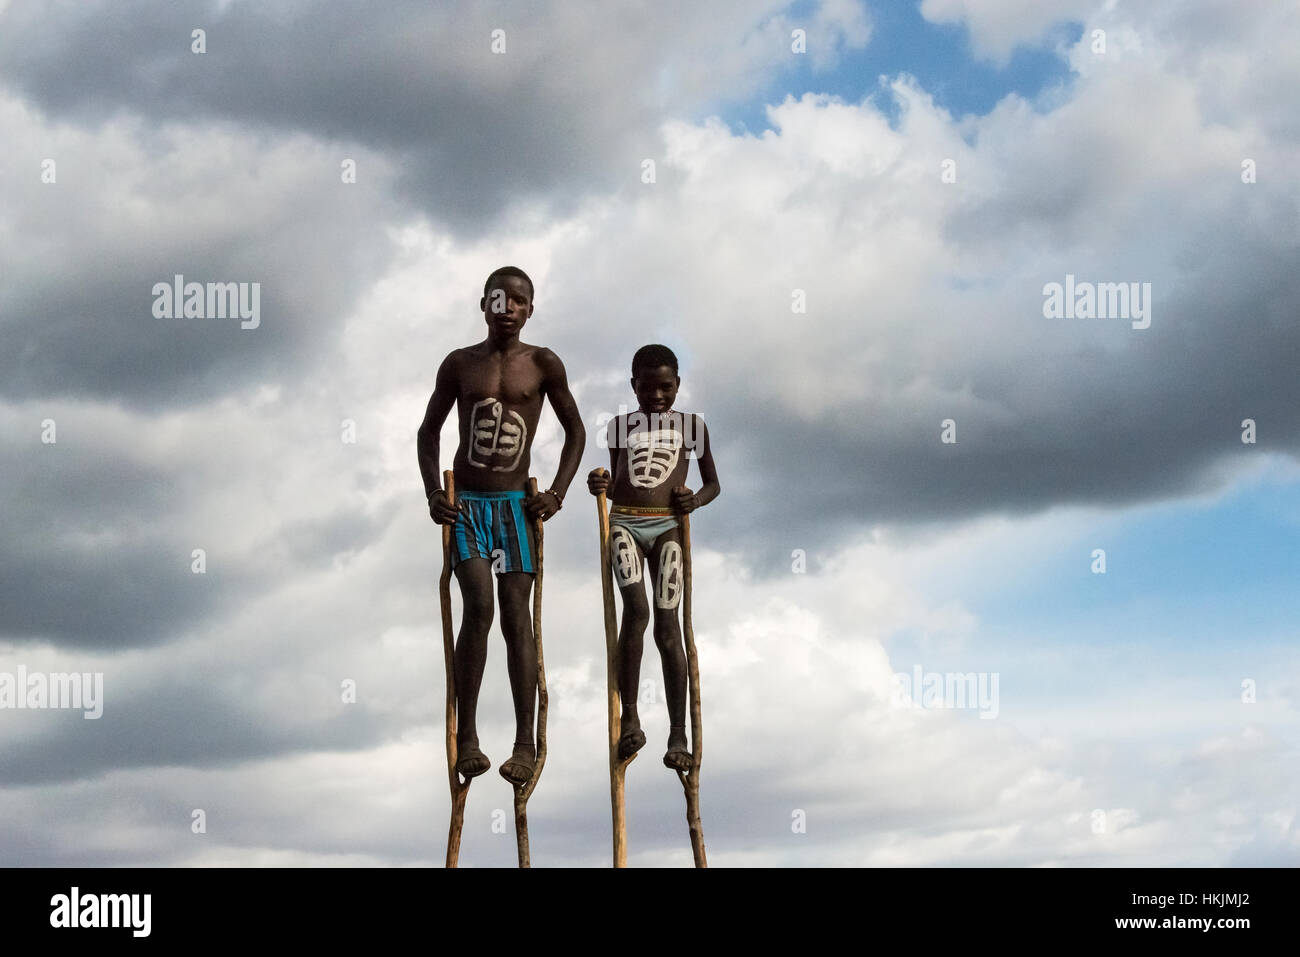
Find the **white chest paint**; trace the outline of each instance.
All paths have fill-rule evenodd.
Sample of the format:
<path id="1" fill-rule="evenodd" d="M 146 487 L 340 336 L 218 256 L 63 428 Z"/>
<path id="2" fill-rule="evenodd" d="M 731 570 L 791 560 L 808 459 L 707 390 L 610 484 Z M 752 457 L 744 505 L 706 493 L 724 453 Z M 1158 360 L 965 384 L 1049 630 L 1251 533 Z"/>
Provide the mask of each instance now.
<path id="1" fill-rule="evenodd" d="M 503 413 L 503 402 L 490 396 L 474 404 L 470 414 L 471 441 L 468 456 L 469 465 L 494 471 L 510 471 L 516 467 L 527 444 L 527 427 L 522 417 L 512 409 Z"/>
<path id="2" fill-rule="evenodd" d="M 673 428 L 636 432 L 629 435 L 627 440 L 629 476 L 632 486 L 640 488 L 655 488 L 662 484 L 672 473 L 678 462 L 683 445 L 683 435 Z"/>

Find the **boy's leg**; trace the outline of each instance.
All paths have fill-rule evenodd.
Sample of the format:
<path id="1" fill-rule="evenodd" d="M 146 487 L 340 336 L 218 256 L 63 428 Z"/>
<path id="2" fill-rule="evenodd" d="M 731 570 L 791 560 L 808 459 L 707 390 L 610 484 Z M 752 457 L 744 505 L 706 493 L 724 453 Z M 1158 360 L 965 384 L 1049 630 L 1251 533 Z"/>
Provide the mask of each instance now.
<path id="1" fill-rule="evenodd" d="M 534 728 L 538 667 L 531 609 L 529 601 L 534 575 L 530 573 L 513 571 L 498 575 L 498 592 L 501 610 L 501 625 L 507 651 L 507 664 L 516 718 L 516 734 L 512 756 L 501 768 L 501 773 L 513 783 L 522 784 L 530 779 L 536 759 Z"/>
<path id="2" fill-rule="evenodd" d="M 457 772 L 468 778 L 484 773 L 490 766 L 490 761 L 479 749 L 476 722 L 477 703 L 487 655 L 487 639 L 493 617 L 493 602 L 490 561 L 482 558 L 471 558 L 459 562 L 454 570 L 462 595 L 462 620 L 454 650 L 454 668 L 458 715 L 457 746 L 458 751 Z"/>
<path id="3" fill-rule="evenodd" d="M 691 758 L 686 731 L 687 664 L 678 613 L 683 585 L 683 571 L 680 527 L 660 534 L 649 553 L 650 574 L 654 587 L 654 637 L 661 656 L 670 722 L 670 728 L 664 762 L 667 767 L 685 772 L 690 768 Z"/>
<path id="4" fill-rule="evenodd" d="M 638 710 L 638 689 L 643 650 L 644 633 L 649 623 L 649 611 L 641 573 L 644 557 L 632 534 L 615 525 L 611 532 L 611 559 L 616 584 L 622 597 L 623 613 L 616 652 L 616 669 L 621 702 L 619 757 L 624 761 L 646 744 L 640 724 Z"/>

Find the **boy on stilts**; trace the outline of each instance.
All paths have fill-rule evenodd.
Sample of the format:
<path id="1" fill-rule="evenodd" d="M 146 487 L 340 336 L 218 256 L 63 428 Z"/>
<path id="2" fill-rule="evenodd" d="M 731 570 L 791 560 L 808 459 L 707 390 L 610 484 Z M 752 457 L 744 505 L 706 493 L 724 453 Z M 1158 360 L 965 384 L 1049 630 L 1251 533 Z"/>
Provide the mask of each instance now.
<path id="1" fill-rule="evenodd" d="M 692 753 L 686 730 L 688 670 L 678 610 L 684 587 L 682 517 L 715 499 L 721 493 L 704 419 L 672 408 L 680 383 L 677 358 L 665 345 L 646 345 L 633 358 L 631 383 L 638 400 L 638 411 L 611 419 L 604 437 L 610 453 L 610 471 L 599 468 L 588 474 L 588 488 L 592 495 L 610 494 L 610 562 L 623 605 L 616 660 L 618 687 L 622 705 L 617 756 L 625 761 L 647 743 L 638 716 L 637 701 L 644 633 L 652 618 L 645 588 L 648 581 L 653 599 L 653 633 L 662 661 L 670 727 L 663 764 L 682 775 L 692 769 Z M 691 454 L 697 458 L 702 484 L 697 493 L 685 486 Z"/>
<path id="2" fill-rule="evenodd" d="M 463 616 L 454 651 L 454 678 L 457 718 L 455 771 L 467 779 L 483 774 L 492 763 L 480 748 L 475 715 L 494 610 L 492 578 L 495 573 L 516 721 L 514 751 L 498 772 L 517 788 L 530 782 L 537 758 L 534 730 L 537 684 L 537 659 L 529 601 L 535 571 L 536 535 L 531 519 L 547 520 L 561 509 L 564 494 L 578 469 L 586 431 L 568 385 L 564 365 L 550 349 L 520 342 L 520 331 L 533 312 L 533 283 L 522 270 L 508 265 L 489 275 L 480 304 L 488 331 L 484 341 L 452 351 L 442 362 L 418 437 L 418 459 L 432 520 L 452 527 L 453 568 L 463 598 Z M 531 496 L 527 491 L 531 447 L 545 398 L 549 400 L 566 435 L 553 485 L 544 492 Z M 440 429 L 454 404 L 458 408 L 459 444 L 454 457 L 455 505 L 450 504 L 439 473 Z"/>

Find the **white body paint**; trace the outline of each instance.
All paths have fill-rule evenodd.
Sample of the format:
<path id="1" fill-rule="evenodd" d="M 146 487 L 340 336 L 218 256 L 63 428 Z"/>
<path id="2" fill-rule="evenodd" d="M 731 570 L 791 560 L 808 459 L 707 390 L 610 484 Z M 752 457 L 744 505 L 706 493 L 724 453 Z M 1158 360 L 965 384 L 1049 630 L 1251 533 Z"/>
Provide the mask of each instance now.
<path id="1" fill-rule="evenodd" d="M 668 610 L 677 608 L 681 597 L 683 581 L 682 548 L 677 542 L 669 541 L 664 543 L 661 549 L 655 592 L 655 602 L 657 608 Z"/>
<path id="2" fill-rule="evenodd" d="M 683 442 L 681 433 L 671 428 L 633 433 L 627 438 L 629 478 L 632 485 L 639 488 L 654 488 L 662 484 L 673 471 L 678 461 Z"/>
<path id="3" fill-rule="evenodd" d="M 620 588 L 641 582 L 642 577 L 642 559 L 632 534 L 624 527 L 615 525 L 611 530 L 611 562 Z"/>
<path id="4" fill-rule="evenodd" d="M 467 459 L 471 465 L 493 471 L 510 471 L 516 468 L 524 450 L 527 446 L 527 430 L 525 422 L 519 414 L 512 410 L 503 416 L 503 406 L 500 400 L 490 397 L 476 402 L 470 413 L 471 441 Z M 502 456 L 510 456 L 505 464 L 490 465 L 487 459 Z"/>

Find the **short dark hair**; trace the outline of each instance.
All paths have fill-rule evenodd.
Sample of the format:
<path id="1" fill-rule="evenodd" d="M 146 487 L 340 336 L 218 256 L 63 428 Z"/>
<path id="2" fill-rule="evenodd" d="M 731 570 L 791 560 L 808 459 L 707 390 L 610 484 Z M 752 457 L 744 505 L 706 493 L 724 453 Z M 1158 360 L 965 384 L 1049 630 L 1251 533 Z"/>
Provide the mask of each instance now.
<path id="1" fill-rule="evenodd" d="M 632 375 L 635 379 L 642 370 L 667 366 L 671 368 L 674 374 L 678 376 L 678 361 L 676 355 L 666 346 L 659 344 L 648 344 L 637 350 L 632 361 Z"/>
<path id="2" fill-rule="evenodd" d="M 533 283 L 529 276 L 520 268 L 513 266 L 504 266 L 498 268 L 491 273 L 485 282 L 483 295 L 486 297 L 494 279 L 500 276 L 511 276 L 520 278 L 527 282 L 529 290 L 529 296 L 530 300 L 535 296 Z"/>

